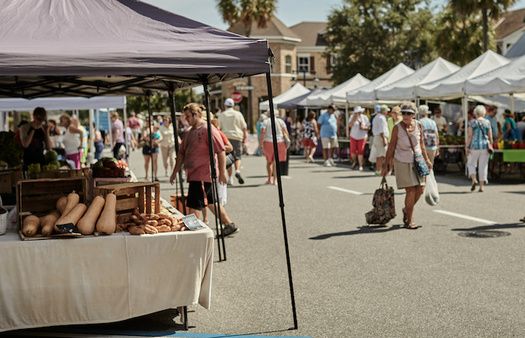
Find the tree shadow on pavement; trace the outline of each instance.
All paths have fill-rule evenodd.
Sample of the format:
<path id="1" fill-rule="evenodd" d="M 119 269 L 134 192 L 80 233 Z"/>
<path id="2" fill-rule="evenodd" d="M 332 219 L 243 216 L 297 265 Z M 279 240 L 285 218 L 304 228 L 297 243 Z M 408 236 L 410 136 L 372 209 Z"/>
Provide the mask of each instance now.
<path id="1" fill-rule="evenodd" d="M 333 233 L 324 234 L 308 238 L 314 240 L 321 240 L 328 239 L 332 237 L 345 236 L 364 234 L 378 234 L 385 233 L 396 230 L 402 229 L 401 225 L 392 225 L 390 228 L 386 225 L 382 225 L 366 226 L 367 225 L 358 227 L 358 230 L 349 231 Z"/>
<path id="2" fill-rule="evenodd" d="M 452 231 L 488 231 L 492 230 L 494 231 L 508 229 L 525 229 L 525 223 L 517 221 L 516 223 L 498 224 L 487 225 L 468 228 L 456 228 L 450 230 Z"/>

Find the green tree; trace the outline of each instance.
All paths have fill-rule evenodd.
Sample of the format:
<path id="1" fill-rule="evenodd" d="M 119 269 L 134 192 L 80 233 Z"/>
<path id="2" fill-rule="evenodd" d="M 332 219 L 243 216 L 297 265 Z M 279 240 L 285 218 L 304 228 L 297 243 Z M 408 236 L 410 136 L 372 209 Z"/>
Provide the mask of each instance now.
<path id="1" fill-rule="evenodd" d="M 458 13 L 459 15 L 469 17 L 473 16 L 477 17 L 481 16 L 482 30 L 483 52 L 487 51 L 489 46 L 489 36 L 491 28 L 490 29 L 489 19 L 494 20 L 498 20 L 502 12 L 506 11 L 511 6 L 515 3 L 515 0 L 450 0 L 449 4 L 452 10 Z"/>
<path id="2" fill-rule="evenodd" d="M 169 104 L 169 99 L 167 91 L 162 93 L 156 93 L 150 96 L 150 104 L 152 112 L 157 112 L 170 111 Z M 128 96 L 126 105 L 128 112 L 134 112 L 138 113 L 143 112 L 147 112 L 148 108 L 146 97 L 145 95 L 141 96 Z M 176 111 L 181 111 L 184 105 L 192 101 L 191 89 L 187 89 L 182 91 L 178 91 L 174 93 L 175 99 L 175 107 Z"/>
<path id="3" fill-rule="evenodd" d="M 387 2 L 379 0 L 345 0 L 343 6 L 338 9 L 334 9 L 328 18 L 328 28 L 325 37 L 327 41 L 329 54 L 337 55 L 337 61 L 333 68 L 333 79 L 336 85 L 359 73 L 371 79 L 375 78 L 406 60 L 407 51 L 416 51 L 420 62 L 424 64 L 438 57 L 432 38 L 435 26 L 432 13 L 428 10 L 429 2 L 425 0 L 392 0 Z"/>
<path id="4" fill-rule="evenodd" d="M 462 14 L 449 5 L 437 16 L 437 29 L 435 35 L 435 44 L 437 47 L 439 55 L 453 63 L 462 66 L 473 60 L 484 52 L 485 48 L 481 44 L 483 32 L 481 19 L 475 15 L 469 14 Z M 495 43 L 494 36 L 494 31 L 490 25 L 487 34 L 490 47 L 494 47 Z"/>
<path id="5" fill-rule="evenodd" d="M 277 0 L 217 0 L 217 7 L 225 22 L 231 26 L 240 23 L 244 24 L 245 32 L 245 36 L 249 37 L 251 34 L 251 29 L 253 22 L 257 22 L 257 26 L 260 28 L 266 28 L 268 24 L 271 20 L 276 9 Z M 250 90 L 248 97 L 248 126 L 250 133 L 253 133 L 253 125 L 254 127 L 252 104 L 252 93 Z M 248 86 L 251 86 L 251 77 L 248 77 Z"/>

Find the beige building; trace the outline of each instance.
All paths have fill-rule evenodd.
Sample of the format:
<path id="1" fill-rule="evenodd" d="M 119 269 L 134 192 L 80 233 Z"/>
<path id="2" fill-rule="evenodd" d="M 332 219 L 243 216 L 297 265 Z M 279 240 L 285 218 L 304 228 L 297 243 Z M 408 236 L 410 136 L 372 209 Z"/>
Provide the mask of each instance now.
<path id="1" fill-rule="evenodd" d="M 266 29 L 259 29 L 256 23 L 252 23 L 250 37 L 257 39 L 267 39 L 274 56 L 271 73 L 272 93 L 274 97 L 286 91 L 298 82 L 311 89 L 319 86 L 332 87 L 330 66 L 333 58 L 325 55 L 327 47 L 323 37 L 327 24 L 323 22 L 304 22 L 288 28 L 278 18 L 273 18 Z M 223 103 L 226 98 L 230 97 L 235 90 L 242 94 L 242 101 L 238 104 L 240 110 L 245 116 L 248 123 L 254 130 L 259 114 L 258 103 L 268 99 L 266 74 L 262 74 L 248 78 L 242 78 L 221 83 L 214 86 L 210 91 L 212 108 L 223 108 Z M 246 35 L 245 27 L 240 24 L 229 28 L 230 31 L 240 35 Z M 284 116 L 284 110 L 279 113 Z"/>

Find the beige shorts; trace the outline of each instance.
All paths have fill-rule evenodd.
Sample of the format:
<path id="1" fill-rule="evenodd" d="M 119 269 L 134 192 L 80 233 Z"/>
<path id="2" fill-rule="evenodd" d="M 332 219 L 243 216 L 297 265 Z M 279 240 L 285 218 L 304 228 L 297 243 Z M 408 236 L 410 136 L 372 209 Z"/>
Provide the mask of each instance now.
<path id="1" fill-rule="evenodd" d="M 323 149 L 339 148 L 338 147 L 338 140 L 337 136 L 333 138 L 321 138 L 322 142 L 322 145 Z"/>
<path id="2" fill-rule="evenodd" d="M 398 161 L 396 158 L 394 162 L 394 166 L 397 188 L 399 189 L 416 186 L 425 186 L 425 177 L 417 175 L 415 167 L 413 162 L 409 163 Z"/>
<path id="3" fill-rule="evenodd" d="M 387 146 L 383 146 L 383 141 L 381 137 L 379 136 L 374 136 L 373 141 L 373 146 L 375 147 L 376 151 L 376 157 L 384 157 L 386 156 Z"/>

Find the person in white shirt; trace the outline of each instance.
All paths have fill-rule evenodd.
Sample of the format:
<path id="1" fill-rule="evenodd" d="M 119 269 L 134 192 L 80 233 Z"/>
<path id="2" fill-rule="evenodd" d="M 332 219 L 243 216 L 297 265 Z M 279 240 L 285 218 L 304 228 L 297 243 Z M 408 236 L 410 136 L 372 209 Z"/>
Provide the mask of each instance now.
<path id="1" fill-rule="evenodd" d="M 362 113 L 365 109 L 360 106 L 355 106 L 353 112 L 353 113 L 348 122 L 349 133 L 350 137 L 350 153 L 352 161 L 352 170 L 356 167 L 357 163 L 359 163 L 359 170 L 363 172 L 364 152 L 366 143 L 368 136 L 368 131 L 370 128 L 370 123 L 368 117 Z"/>
<path id="2" fill-rule="evenodd" d="M 448 129 L 447 126 L 447 122 L 445 118 L 445 117 L 442 116 L 440 108 L 436 108 L 435 107 L 433 116 L 430 118 L 435 121 L 435 122 L 437 126 L 439 134 L 440 133 L 446 134 Z"/>
<path id="3" fill-rule="evenodd" d="M 380 177 L 382 167 L 386 154 L 387 147 L 388 143 L 389 131 L 386 115 L 390 109 L 385 105 L 381 105 L 381 109 L 377 115 L 373 120 L 372 124 L 373 142 L 373 146 L 375 149 L 377 159 L 376 160 L 376 169 L 375 174 Z"/>

